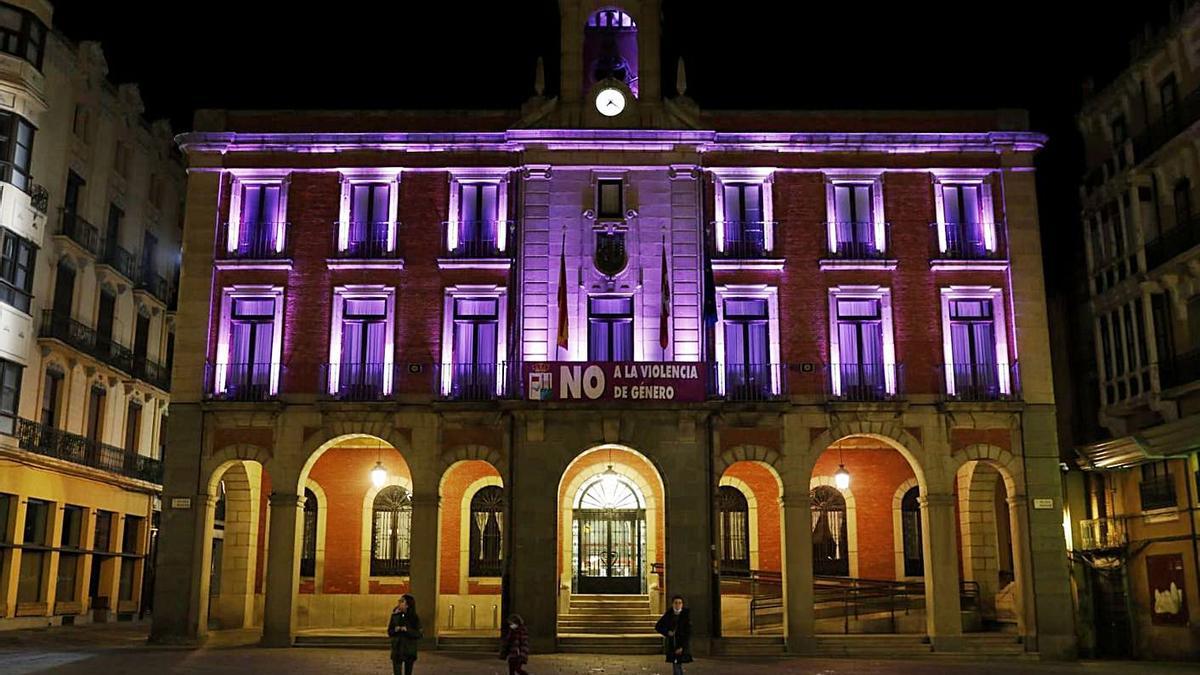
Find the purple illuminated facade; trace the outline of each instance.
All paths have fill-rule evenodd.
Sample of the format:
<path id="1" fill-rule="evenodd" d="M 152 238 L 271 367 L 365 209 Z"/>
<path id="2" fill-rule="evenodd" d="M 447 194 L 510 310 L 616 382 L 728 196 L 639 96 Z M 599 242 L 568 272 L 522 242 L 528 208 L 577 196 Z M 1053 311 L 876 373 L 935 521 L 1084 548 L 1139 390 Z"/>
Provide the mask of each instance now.
<path id="1" fill-rule="evenodd" d="M 556 97 L 541 90 L 519 111 L 479 112 L 466 130 L 448 114 L 200 113 L 196 131 L 179 137 L 191 165 L 179 351 L 171 437 L 198 439 L 169 458 L 166 496 L 206 494 L 228 462 L 258 462 L 271 476 L 270 554 L 262 582 L 264 641 L 289 645 L 302 630 L 332 628 L 290 564 L 291 511 L 321 454 L 336 444 L 371 438 L 403 456 L 412 497 L 412 542 L 437 539 L 458 507 L 439 501 L 454 465 L 488 462 L 505 489 L 503 574 L 497 577 L 497 606 L 524 614 L 539 649 L 571 648 L 580 596 L 632 594 L 656 612 L 671 592 L 688 596 L 703 652 L 740 633 L 743 594 L 730 578 L 713 583 L 732 547 L 749 545 L 714 500 L 718 486 L 738 485 L 735 466 L 752 463 L 777 477 L 772 536 L 756 528 L 744 572 L 776 585 L 782 610 L 749 623 L 795 652 L 810 650 L 823 620 L 814 613 L 813 549 L 853 556 L 844 568 L 866 578 L 873 550 L 890 562 L 894 540 L 872 539 L 866 521 L 847 530 L 851 545 L 809 517 L 810 488 L 836 482 L 813 467 L 829 448 L 862 486 L 874 484 L 866 451 L 902 454 L 926 507 L 924 528 L 911 545 L 925 561 L 918 632 L 946 651 L 962 648 L 977 624 L 960 616 L 959 572 L 986 597 L 977 614 L 994 622 L 1003 592 L 1022 598 L 1010 621 L 1025 639 L 1022 648 L 1055 657 L 1072 653 L 1071 625 L 1051 605 L 1068 602 L 1061 565 L 1030 566 L 1030 559 L 1062 556 L 1061 522 L 1026 507 L 1026 497 L 1058 497 L 1053 418 L 1031 166 L 1045 139 L 1012 113 L 896 114 L 702 112 L 678 82 L 674 98 L 662 95 L 656 2 L 591 13 L 588 3 L 563 2 L 563 76 Z M 987 463 L 1009 485 L 1016 556 L 1007 587 L 960 545 L 956 474 Z M 610 479 L 627 482 L 639 515 L 623 544 L 639 561 L 595 575 L 580 521 L 595 493 L 568 494 L 593 452 L 600 480 L 606 451 Z M 466 593 L 447 593 L 443 554 L 415 546 L 402 585 L 424 599 L 431 625 L 450 625 L 482 581 L 462 582 Z M 186 546 L 206 524 L 201 513 L 170 511 L 163 597 L 197 597 L 206 555 Z M 203 635 L 202 609 L 156 617 L 156 636 Z M 597 103 L 604 90 L 623 92 L 625 107 L 615 115 Z M 383 578 L 362 577 L 367 600 Z M 621 464 L 621 456 L 642 457 L 644 468 Z M 611 541 L 604 556 L 625 556 Z"/>

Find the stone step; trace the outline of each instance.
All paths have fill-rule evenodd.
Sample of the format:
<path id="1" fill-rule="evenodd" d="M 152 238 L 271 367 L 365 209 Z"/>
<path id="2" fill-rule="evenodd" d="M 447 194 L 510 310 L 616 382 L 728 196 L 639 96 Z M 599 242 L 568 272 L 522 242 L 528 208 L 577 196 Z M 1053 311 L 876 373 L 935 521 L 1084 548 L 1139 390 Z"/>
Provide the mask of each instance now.
<path id="1" fill-rule="evenodd" d="M 558 651 L 565 653 L 596 654 L 637 654 L 641 655 L 662 653 L 663 648 L 662 637 L 655 635 L 631 634 L 597 636 L 591 635 L 560 635 L 557 640 Z"/>
<path id="2" fill-rule="evenodd" d="M 484 653 L 497 653 L 500 646 L 499 637 L 467 636 L 438 636 L 437 641 L 437 649 L 441 651 Z"/>
<path id="3" fill-rule="evenodd" d="M 726 637 L 718 639 L 713 642 L 713 655 L 718 656 L 745 656 L 749 657 L 768 656 L 783 656 L 786 652 L 786 646 L 783 636 L 746 636 L 744 637 Z"/>
<path id="4" fill-rule="evenodd" d="M 297 634 L 294 643 L 296 647 L 323 648 L 370 649 L 390 649 L 390 641 L 386 634 L 376 635 L 313 635 Z"/>

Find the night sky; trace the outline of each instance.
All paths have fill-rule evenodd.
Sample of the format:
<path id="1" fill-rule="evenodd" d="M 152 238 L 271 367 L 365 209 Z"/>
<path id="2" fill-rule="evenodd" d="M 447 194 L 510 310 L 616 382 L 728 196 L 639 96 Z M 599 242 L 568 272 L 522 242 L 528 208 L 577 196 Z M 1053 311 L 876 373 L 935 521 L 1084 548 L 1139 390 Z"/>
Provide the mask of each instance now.
<path id="1" fill-rule="evenodd" d="M 1083 80 L 1092 75 L 1102 85 L 1127 59 L 1129 38 L 1145 21 L 1165 18 L 1166 2 L 1125 3 L 1120 14 L 1092 3 L 1016 2 L 1000 3 L 890 3 L 879 8 L 852 2 L 818 3 L 751 0 L 723 3 L 663 0 L 664 91 L 673 93 L 675 61 L 682 54 L 687 65 L 688 93 L 703 108 L 889 109 L 1028 108 L 1033 127 L 1052 138 L 1039 159 L 1039 187 L 1048 260 L 1062 260 L 1076 248 L 1081 150 L 1074 123 Z M 177 131 L 187 130 L 196 108 L 515 108 L 531 94 L 535 59 L 545 55 L 548 90 L 556 89 L 559 38 L 556 1 L 493 2 L 395 2 L 387 13 L 377 8 L 386 3 L 345 1 L 322 6 L 293 2 L 228 1 L 131 3 L 128 10 L 114 11 L 114 2 L 56 1 L 56 25 L 73 39 L 102 41 L 114 82 L 139 82 L 150 118 L 168 117 Z M 1069 265 L 1047 265 L 1050 290 L 1065 287 Z"/>

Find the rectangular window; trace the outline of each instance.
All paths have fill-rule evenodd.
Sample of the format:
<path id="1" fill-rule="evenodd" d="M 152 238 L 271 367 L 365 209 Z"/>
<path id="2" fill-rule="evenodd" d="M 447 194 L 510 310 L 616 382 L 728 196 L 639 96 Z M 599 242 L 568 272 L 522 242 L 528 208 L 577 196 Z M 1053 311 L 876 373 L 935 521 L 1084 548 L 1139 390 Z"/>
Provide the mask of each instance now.
<path id="1" fill-rule="evenodd" d="M 115 309 L 115 296 L 109 290 L 102 288 L 99 295 L 96 326 L 97 346 L 105 355 L 111 347 Z"/>
<path id="2" fill-rule="evenodd" d="M 460 195 L 457 251 L 466 257 L 491 257 L 498 254 L 498 213 L 499 185 L 495 183 L 461 183 L 459 189 Z"/>
<path id="3" fill-rule="evenodd" d="M 74 602 L 77 598 L 76 591 L 77 587 L 78 571 L 81 556 L 76 553 L 69 553 L 65 551 L 60 553 L 57 582 L 56 602 Z M 82 548 L 83 536 L 84 508 L 77 506 L 68 505 L 64 509 L 62 530 L 60 544 L 61 548 L 76 550 Z"/>
<path id="4" fill-rule="evenodd" d="M 142 406 L 134 401 L 130 401 L 127 407 L 126 423 L 125 428 L 125 442 L 124 446 L 127 452 L 131 454 L 137 454 L 140 437 L 140 431 Z"/>
<path id="5" fill-rule="evenodd" d="M 343 301 L 343 314 L 341 320 L 341 362 L 338 369 L 338 392 L 340 396 L 357 400 L 369 400 L 380 397 L 383 393 L 385 381 L 385 354 L 387 343 L 387 297 L 346 297 Z"/>
<path id="6" fill-rule="evenodd" d="M 623 193 L 623 181 L 619 179 L 602 179 L 597 182 L 597 217 L 609 219 L 624 219 Z"/>
<path id="7" fill-rule="evenodd" d="M 45 547 L 49 544 L 47 537 L 49 523 L 50 503 L 30 498 L 27 502 L 25 522 L 23 524 L 24 543 L 27 547 L 22 551 L 18 584 L 17 602 L 22 603 L 33 603 L 42 602 L 45 597 L 44 579 L 46 551 L 28 547 Z"/>
<path id="8" fill-rule="evenodd" d="M 59 406 L 64 374 L 60 371 L 51 369 L 46 371 L 46 379 L 42 397 L 41 416 L 41 423 L 45 426 L 51 428 L 57 428 L 59 423 Z"/>
<path id="9" fill-rule="evenodd" d="M 0 542 L 6 543 L 10 543 L 12 539 L 10 524 L 10 519 L 15 511 L 16 497 L 12 495 L 0 493 Z"/>
<path id="10" fill-rule="evenodd" d="M 86 431 L 87 438 L 96 443 L 100 442 L 103 432 L 106 396 L 106 390 L 100 386 L 93 386 L 89 392 L 88 415 Z"/>
<path id="11" fill-rule="evenodd" d="M 972 184 L 943 184 L 942 189 L 942 203 L 945 222 L 943 224 L 946 241 L 946 252 L 949 257 L 967 259 L 978 259 L 986 256 L 987 250 L 982 221 L 982 209 L 981 186 Z"/>
<path id="12" fill-rule="evenodd" d="M 992 300 L 983 299 L 965 299 L 949 301 L 950 334 L 954 390 L 957 396 L 974 400 L 989 400 L 999 397 L 1000 392 Z"/>
<path id="13" fill-rule="evenodd" d="M 881 300 L 877 298 L 840 298 L 836 299 L 837 319 L 837 337 L 840 363 L 834 365 L 839 370 L 842 396 L 856 400 L 877 400 L 886 397 L 883 328 Z"/>
<path id="14" fill-rule="evenodd" d="M 37 248 L 33 243 L 4 228 L 0 228 L 0 301 L 26 313 L 30 313 L 32 288 Z"/>
<path id="15" fill-rule="evenodd" d="M 877 241 L 876 225 L 874 215 L 874 188 L 872 184 L 851 183 L 833 184 L 833 220 L 831 224 L 835 256 L 839 258 L 848 259 L 872 259 L 880 256 L 882 242 Z"/>
<path id="16" fill-rule="evenodd" d="M 25 60 L 40 71 L 42 67 L 46 32 L 46 25 L 33 14 L 9 5 L 0 5 L 0 51 L 4 52 Z"/>
<path id="17" fill-rule="evenodd" d="M 1139 485 L 1139 490 L 1141 501 L 1141 507 L 1143 511 L 1163 508 L 1171 508 L 1176 506 L 1177 502 L 1174 479 L 1167 459 L 1141 465 L 1141 481 Z"/>
<path id="18" fill-rule="evenodd" d="M 5 180 L 22 191 L 29 192 L 31 186 L 30 167 L 35 128 L 21 116 L 5 111 L 0 111 L 0 179 Z"/>
<path id="19" fill-rule="evenodd" d="M 281 248 L 282 242 L 279 234 L 281 227 L 279 210 L 282 188 L 281 184 L 247 184 L 243 186 L 236 253 L 241 257 L 256 258 L 266 258 L 275 257 Z"/>
<path id="20" fill-rule="evenodd" d="M 139 361 L 143 361 L 147 358 L 148 350 L 148 343 L 150 327 L 150 318 L 139 313 L 135 317 L 135 327 L 133 352 L 134 358 Z"/>
<path id="21" fill-rule="evenodd" d="M 111 544 L 111 534 L 115 513 L 107 511 L 98 511 L 92 548 L 96 551 L 108 552 L 112 551 Z"/>
<path id="22" fill-rule="evenodd" d="M 56 267 L 56 275 L 52 308 L 53 315 L 56 321 L 63 321 L 70 320 L 72 316 L 73 298 L 75 283 L 75 271 L 66 261 L 60 260 Z"/>
<path id="23" fill-rule="evenodd" d="M 391 249 L 390 236 L 390 185 L 386 183 L 353 183 L 350 187 L 350 219 L 347 237 L 346 253 L 349 257 L 366 259 L 383 257 Z"/>
<path id="24" fill-rule="evenodd" d="M 497 348 L 497 336 L 499 324 L 499 299 L 494 297 L 456 297 L 453 301 L 453 341 L 452 350 L 451 397 L 463 399 L 486 399 L 494 397 L 496 390 Z"/>
<path id="25" fill-rule="evenodd" d="M 768 301 L 763 298 L 740 298 L 730 297 L 723 300 L 725 375 L 726 395 L 731 398 L 751 400 L 758 400 L 770 395 L 773 391 L 769 331 Z"/>
<path id="26" fill-rule="evenodd" d="M 588 359 L 594 361 L 634 361 L 633 338 L 633 298 L 628 296 L 618 297 L 589 297 L 588 352 Z"/>
<path id="27" fill-rule="evenodd" d="M 14 362 L 0 359 L 0 433 L 12 435 L 15 431 L 20 394 L 21 381 L 23 366 Z"/>
<path id="28" fill-rule="evenodd" d="M 269 395 L 272 380 L 276 302 L 275 297 L 239 297 L 232 299 L 229 330 L 229 360 L 226 377 L 226 393 L 235 398 L 259 399 Z"/>
<path id="29" fill-rule="evenodd" d="M 140 538 L 143 521 L 142 517 L 129 515 L 125 517 L 124 527 L 123 531 L 121 552 L 127 554 L 139 554 L 142 552 L 139 548 L 138 543 Z"/>
<path id="30" fill-rule="evenodd" d="M 765 223 L 763 199 L 763 185 L 759 183 L 727 183 L 722 186 L 723 192 L 724 226 L 724 249 L 731 258 L 754 258 L 763 257 L 765 250 Z"/>

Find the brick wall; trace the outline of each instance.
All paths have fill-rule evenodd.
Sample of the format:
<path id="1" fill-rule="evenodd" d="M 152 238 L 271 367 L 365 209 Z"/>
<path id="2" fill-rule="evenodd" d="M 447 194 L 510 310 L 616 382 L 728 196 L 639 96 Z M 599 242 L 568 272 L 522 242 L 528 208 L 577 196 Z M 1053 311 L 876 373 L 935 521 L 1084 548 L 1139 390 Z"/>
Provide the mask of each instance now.
<path id="1" fill-rule="evenodd" d="M 471 498 L 465 493 L 469 486 L 484 477 L 500 477 L 493 465 L 483 461 L 473 460 L 457 463 L 447 471 L 442 481 L 440 497 L 441 513 L 439 592 L 446 594 L 460 594 L 460 585 L 467 580 L 460 576 L 460 543 L 463 524 L 461 520 L 462 504 Z M 482 592 L 499 593 L 499 587 L 487 586 Z"/>
<path id="2" fill-rule="evenodd" d="M 757 536 L 759 557 L 758 569 L 766 571 L 782 571 L 780 489 L 778 479 L 770 468 L 757 462 L 742 461 L 732 464 L 723 475 L 743 481 L 751 490 L 757 505 Z"/>

